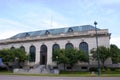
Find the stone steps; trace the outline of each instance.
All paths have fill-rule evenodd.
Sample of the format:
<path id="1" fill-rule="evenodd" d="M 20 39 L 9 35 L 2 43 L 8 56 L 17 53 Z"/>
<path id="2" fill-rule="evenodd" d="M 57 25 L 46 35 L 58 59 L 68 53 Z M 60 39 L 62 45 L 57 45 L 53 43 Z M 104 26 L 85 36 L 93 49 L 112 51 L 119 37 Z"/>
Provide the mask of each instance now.
<path id="1" fill-rule="evenodd" d="M 28 68 L 24 69 L 14 69 L 14 73 L 23 74 L 54 74 L 54 70 L 51 70 L 48 66 L 42 65 L 37 66 L 39 67 L 28 69 L 30 68 L 26 69 Z"/>

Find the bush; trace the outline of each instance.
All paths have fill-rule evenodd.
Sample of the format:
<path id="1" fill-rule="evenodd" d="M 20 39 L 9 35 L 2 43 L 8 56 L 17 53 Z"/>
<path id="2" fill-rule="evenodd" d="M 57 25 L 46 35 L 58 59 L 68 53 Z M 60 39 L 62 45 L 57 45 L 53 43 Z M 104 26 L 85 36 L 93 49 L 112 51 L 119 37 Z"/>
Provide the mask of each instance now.
<path id="1" fill-rule="evenodd" d="M 96 67 L 93 67 L 89 68 L 89 71 L 92 72 L 92 71 L 97 72 L 98 70 Z"/>
<path id="2" fill-rule="evenodd" d="M 110 68 L 111 71 L 115 71 L 115 68 Z"/>
<path id="3" fill-rule="evenodd" d="M 0 71 L 8 71 L 7 67 L 0 67 Z"/>
<path id="4" fill-rule="evenodd" d="M 120 72 L 120 68 L 110 68 L 111 71 L 115 71 Z"/>

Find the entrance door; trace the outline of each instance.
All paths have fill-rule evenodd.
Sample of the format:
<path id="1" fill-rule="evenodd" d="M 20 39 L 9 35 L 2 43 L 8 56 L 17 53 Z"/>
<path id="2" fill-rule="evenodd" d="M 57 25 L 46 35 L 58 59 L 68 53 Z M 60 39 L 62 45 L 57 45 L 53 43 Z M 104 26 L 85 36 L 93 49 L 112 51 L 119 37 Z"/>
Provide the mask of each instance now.
<path id="1" fill-rule="evenodd" d="M 47 63 L 47 46 L 46 45 L 42 45 L 40 49 L 41 49 L 40 54 L 40 65 L 46 65 Z"/>

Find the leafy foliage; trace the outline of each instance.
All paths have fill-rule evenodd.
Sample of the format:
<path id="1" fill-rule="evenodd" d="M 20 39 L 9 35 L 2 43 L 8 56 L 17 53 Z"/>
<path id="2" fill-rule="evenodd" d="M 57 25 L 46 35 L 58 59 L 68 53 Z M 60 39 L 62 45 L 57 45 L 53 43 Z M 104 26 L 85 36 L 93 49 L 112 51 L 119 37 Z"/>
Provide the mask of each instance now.
<path id="1" fill-rule="evenodd" d="M 28 56 L 29 57 L 24 50 L 20 49 L 2 49 L 4 50 L 0 50 L 0 58 L 2 58 L 3 62 L 6 63 L 11 63 L 15 62 L 16 57 L 18 59 L 18 63 L 25 62 L 23 61 L 28 60 Z"/>
<path id="2" fill-rule="evenodd" d="M 111 44 L 110 47 L 111 58 L 113 63 L 119 63 L 120 61 L 120 49 L 115 45 Z"/>
<path id="3" fill-rule="evenodd" d="M 93 58 L 97 60 L 98 59 L 98 55 L 99 53 L 99 58 L 103 65 L 104 67 L 104 63 L 110 56 L 110 52 L 109 48 L 103 47 L 105 46 L 102 46 L 98 47 L 98 53 L 97 55 L 97 50 L 93 49 L 91 50 L 92 56 Z"/>
<path id="4" fill-rule="evenodd" d="M 76 49 L 72 48 L 68 49 L 61 49 L 55 50 L 55 52 L 53 54 L 53 60 L 57 61 L 58 64 L 64 63 L 62 64 L 69 64 L 72 68 L 74 65 L 75 64 L 79 61 L 88 62 L 89 60 L 89 58 L 87 54 L 86 53 Z"/>

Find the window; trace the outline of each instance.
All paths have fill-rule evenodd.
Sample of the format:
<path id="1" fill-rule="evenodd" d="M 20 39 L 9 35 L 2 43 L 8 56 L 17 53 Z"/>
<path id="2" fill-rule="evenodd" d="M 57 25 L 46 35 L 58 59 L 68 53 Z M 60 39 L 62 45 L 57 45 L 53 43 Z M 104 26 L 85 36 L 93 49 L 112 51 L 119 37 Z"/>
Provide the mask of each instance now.
<path id="1" fill-rule="evenodd" d="M 22 49 L 25 53 L 25 48 L 26 47 L 22 46 L 19 48 Z"/>
<path id="2" fill-rule="evenodd" d="M 52 56 L 54 56 L 55 50 L 60 49 L 60 46 L 58 44 L 54 44 L 52 48 Z M 51 60 L 56 61 L 54 59 Z M 56 57 L 56 56 L 55 55 L 55 57 Z"/>
<path id="3" fill-rule="evenodd" d="M 35 46 L 31 46 L 30 49 L 30 62 L 35 62 L 35 58 L 36 50 Z"/>
<path id="4" fill-rule="evenodd" d="M 85 42 L 81 42 L 79 46 L 79 49 L 83 51 L 88 54 L 88 44 Z"/>
<path id="5" fill-rule="evenodd" d="M 69 27 L 68 32 L 73 32 L 73 30 L 74 29 L 70 28 Z"/>
<path id="6" fill-rule="evenodd" d="M 72 43 L 67 43 L 65 47 L 65 49 L 67 49 L 74 48 Z"/>
<path id="7" fill-rule="evenodd" d="M 57 49 L 61 49 L 60 48 L 58 44 L 54 44 L 52 48 L 53 52 Z"/>
<path id="8" fill-rule="evenodd" d="M 42 45 L 40 49 L 41 53 L 47 53 L 47 46 L 46 45 Z"/>
<path id="9" fill-rule="evenodd" d="M 46 29 L 45 35 L 47 35 L 51 33 L 47 30 Z"/>
<path id="10" fill-rule="evenodd" d="M 26 32 L 25 37 L 29 37 L 30 35 L 31 34 L 27 33 Z"/>

